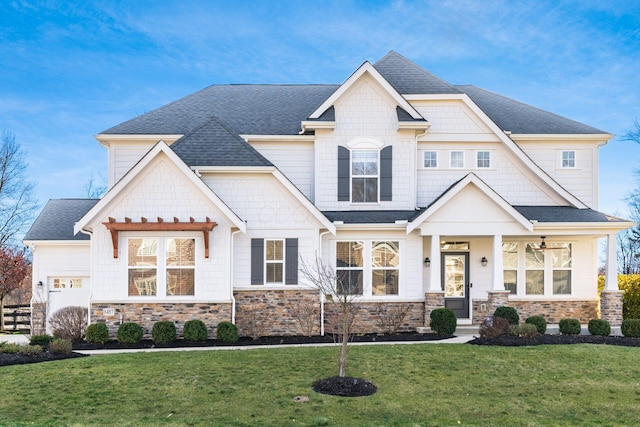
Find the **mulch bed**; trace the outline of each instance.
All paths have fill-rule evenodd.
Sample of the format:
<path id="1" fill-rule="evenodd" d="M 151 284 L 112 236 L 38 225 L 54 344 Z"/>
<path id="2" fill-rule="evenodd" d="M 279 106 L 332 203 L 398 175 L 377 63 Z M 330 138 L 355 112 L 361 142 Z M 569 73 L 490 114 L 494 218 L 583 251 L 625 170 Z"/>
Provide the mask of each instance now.
<path id="1" fill-rule="evenodd" d="M 376 393 L 377 387 L 370 382 L 359 378 L 334 376 L 329 378 L 318 380 L 313 385 L 313 390 L 319 393 L 347 397 L 355 397 L 368 396 Z"/>
<path id="2" fill-rule="evenodd" d="M 57 353 L 52 353 L 48 351 L 44 351 L 35 355 L 14 354 L 0 353 L 0 366 L 5 366 L 27 364 L 36 363 L 82 357 L 87 357 L 88 355 L 73 352 L 65 354 Z"/>
<path id="3" fill-rule="evenodd" d="M 636 338 L 619 336 L 604 336 L 582 335 L 570 335 L 542 334 L 531 338 L 508 335 L 503 335 L 496 337 L 480 337 L 468 342 L 469 344 L 480 345 L 509 346 L 531 346 L 542 345 L 565 344 L 600 344 L 635 347 L 640 347 L 640 338 Z"/>

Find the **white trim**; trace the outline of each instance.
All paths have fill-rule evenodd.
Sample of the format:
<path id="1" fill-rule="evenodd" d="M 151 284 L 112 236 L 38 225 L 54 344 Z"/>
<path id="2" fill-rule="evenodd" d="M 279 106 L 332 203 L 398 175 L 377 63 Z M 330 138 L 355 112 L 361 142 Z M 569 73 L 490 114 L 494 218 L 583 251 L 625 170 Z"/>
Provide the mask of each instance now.
<path id="1" fill-rule="evenodd" d="M 311 142 L 315 141 L 315 135 L 270 135 L 248 134 L 240 134 L 239 136 L 249 143 L 252 142 Z M 302 122 L 303 124 L 308 122 Z M 321 123 L 327 123 L 326 121 Z M 315 122 L 309 122 L 312 123 L 317 123 Z"/>
<path id="2" fill-rule="evenodd" d="M 184 136 L 183 134 L 98 134 L 93 136 L 100 144 L 106 147 L 109 147 L 111 141 L 130 141 L 143 142 L 156 143 L 160 141 L 164 141 L 169 145 Z"/>
<path id="3" fill-rule="evenodd" d="M 402 108 L 415 119 L 423 119 L 419 112 L 400 94 L 388 82 L 375 68 L 371 63 L 365 61 L 346 81 L 308 117 L 312 119 L 318 119 L 327 110 L 354 84 L 365 74 L 367 73 L 383 87 L 396 102 L 398 106 Z"/>
<path id="4" fill-rule="evenodd" d="M 574 141 L 585 141 L 594 142 L 592 141 L 605 142 L 616 136 L 612 134 L 604 133 L 602 134 L 510 134 L 511 139 L 515 141 L 565 141 L 569 140 Z"/>

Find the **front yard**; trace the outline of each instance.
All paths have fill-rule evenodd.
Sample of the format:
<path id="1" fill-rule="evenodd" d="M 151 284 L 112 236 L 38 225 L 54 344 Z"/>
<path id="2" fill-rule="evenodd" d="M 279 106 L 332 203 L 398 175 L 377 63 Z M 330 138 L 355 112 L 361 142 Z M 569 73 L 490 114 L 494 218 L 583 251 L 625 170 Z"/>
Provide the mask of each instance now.
<path id="1" fill-rule="evenodd" d="M 151 425 L 298 426 L 528 425 L 634 425 L 638 423 L 637 407 L 640 403 L 640 374 L 637 367 L 639 348 L 584 344 L 512 348 L 475 346 L 462 344 L 412 344 L 399 345 L 358 346 L 351 349 L 347 375 L 368 379 L 378 386 L 378 392 L 370 397 L 346 398 L 317 394 L 311 390 L 312 381 L 336 374 L 336 347 L 116 354 L 0 368 L 3 397 L 0 401 L 0 425 Z M 295 402 L 295 396 L 308 396 L 309 401 Z"/>

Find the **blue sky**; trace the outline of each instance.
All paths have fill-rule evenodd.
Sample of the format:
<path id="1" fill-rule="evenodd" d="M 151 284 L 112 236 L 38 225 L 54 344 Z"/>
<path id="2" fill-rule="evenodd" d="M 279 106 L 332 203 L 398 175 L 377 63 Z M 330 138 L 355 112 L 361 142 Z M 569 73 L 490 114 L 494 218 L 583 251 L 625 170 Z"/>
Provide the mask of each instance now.
<path id="1" fill-rule="evenodd" d="M 7 0 L 0 2 L 0 130 L 11 132 L 27 151 L 29 172 L 37 183 L 37 196 L 43 205 L 49 198 L 82 197 L 89 177 L 106 176 L 107 152 L 92 136 L 112 126 L 212 84 L 239 83 L 342 83 L 365 59 L 374 62 L 393 49 L 451 84 L 472 84 L 619 135 L 600 151 L 600 211 L 623 214 L 626 205 L 622 199 L 634 186 L 633 170 L 640 167 L 640 145 L 620 139 L 640 117 L 640 2 L 632 0 L 602 1 L 445 1 L 165 1 L 53 1 Z"/>

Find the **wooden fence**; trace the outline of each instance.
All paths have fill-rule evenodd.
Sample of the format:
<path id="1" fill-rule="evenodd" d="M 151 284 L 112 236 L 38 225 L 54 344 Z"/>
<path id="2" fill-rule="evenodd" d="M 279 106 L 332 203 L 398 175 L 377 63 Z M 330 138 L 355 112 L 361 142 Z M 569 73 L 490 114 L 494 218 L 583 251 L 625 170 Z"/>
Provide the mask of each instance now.
<path id="1" fill-rule="evenodd" d="M 5 305 L 3 313 L 4 315 L 4 319 L 5 331 L 11 332 L 18 331 L 25 333 L 30 333 L 31 314 L 30 305 L 28 304 L 23 304 L 21 305 Z"/>

